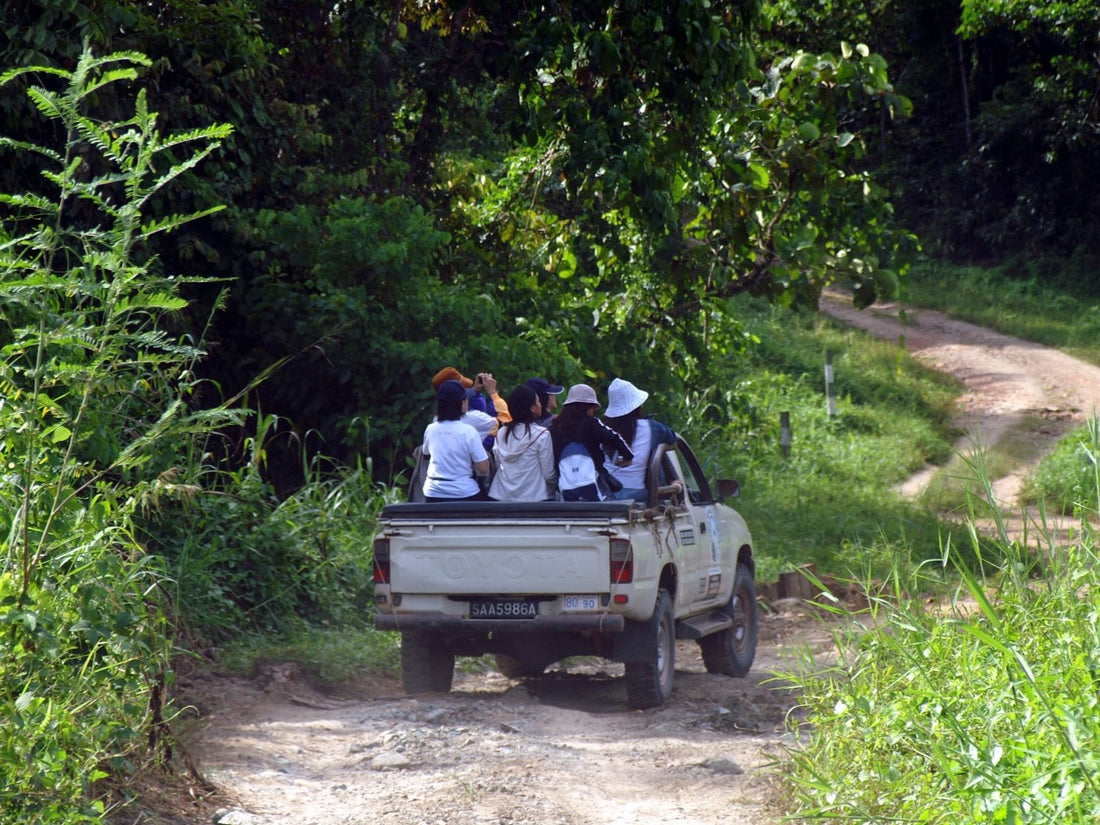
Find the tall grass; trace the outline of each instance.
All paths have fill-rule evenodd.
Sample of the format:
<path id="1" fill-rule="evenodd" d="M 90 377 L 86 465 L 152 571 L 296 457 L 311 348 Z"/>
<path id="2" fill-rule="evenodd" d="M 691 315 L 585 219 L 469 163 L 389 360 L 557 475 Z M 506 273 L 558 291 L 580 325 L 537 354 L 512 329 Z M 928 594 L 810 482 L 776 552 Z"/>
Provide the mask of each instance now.
<path id="1" fill-rule="evenodd" d="M 344 467 L 316 458 L 307 462 L 309 472 L 305 483 L 292 493 L 281 497 L 264 474 L 264 446 L 290 428 L 273 416 L 256 416 L 254 435 L 246 440 L 247 456 L 196 467 L 194 485 L 202 494 L 164 502 L 138 521 L 142 543 L 162 560 L 167 576 L 164 588 L 176 627 L 187 630 L 193 647 L 207 648 L 246 636 L 256 642 L 257 634 L 297 633 L 306 624 L 360 630 L 370 622 L 373 610 L 371 529 L 378 511 L 397 494 L 375 483 L 367 466 Z"/>
<path id="2" fill-rule="evenodd" d="M 970 545 L 965 554 L 980 554 L 981 544 L 974 528 L 944 537 L 942 561 L 956 572 L 958 585 L 941 605 L 923 599 L 931 570 L 900 571 L 873 597 L 866 613 L 849 616 L 851 627 L 869 626 L 868 630 L 837 638 L 840 655 L 834 666 L 820 672 L 808 667 L 788 676 L 801 686 L 808 714 L 805 747 L 792 751 L 787 774 L 797 798 L 795 815 L 802 820 L 833 822 L 992 823 L 1057 823 L 1071 825 L 1100 822 L 1100 692 L 1100 566 L 1095 533 L 1083 511 L 1077 540 L 1064 547 L 1042 524 L 1037 528 L 1039 553 L 1003 536 L 995 544 L 999 555 L 976 574 L 968 564 L 955 564 L 960 543 Z"/>
<path id="3" fill-rule="evenodd" d="M 1031 501 L 1041 502 L 1060 513 L 1071 513 L 1081 509 L 1095 512 L 1100 506 L 1097 496 L 1095 477 L 1100 460 L 1100 425 L 1094 413 L 1089 419 L 1085 427 L 1080 428 L 1059 442 L 1053 453 L 1045 458 L 1026 481 L 1024 492 Z"/>
<path id="4" fill-rule="evenodd" d="M 68 823 L 99 821 L 110 807 L 109 779 L 122 781 L 136 766 L 163 754 L 172 639 L 157 595 L 163 572 L 135 538 L 135 515 L 151 502 L 180 492 L 173 470 L 181 445 L 236 418 L 227 410 L 196 410 L 190 405 L 199 346 L 170 336 L 168 316 L 188 306 L 178 293 L 189 280 L 167 277 L 147 252 L 149 238 L 217 210 L 153 216 L 155 195 L 211 154 L 231 130 L 222 125 L 169 136 L 160 134 L 142 91 L 133 99 L 132 114 L 111 116 L 124 108 L 116 89 L 135 79 L 145 57 L 128 52 L 98 57 L 85 53 L 71 69 L 43 67 L 10 70 L 0 77 L 0 85 L 26 80 L 27 96 L 61 139 L 58 145 L 32 145 L 0 136 L 0 149 L 30 154 L 42 169 L 40 192 L 0 193 L 0 451 L 4 456 L 4 482 L 0 487 L 0 807 L 5 822 Z"/>

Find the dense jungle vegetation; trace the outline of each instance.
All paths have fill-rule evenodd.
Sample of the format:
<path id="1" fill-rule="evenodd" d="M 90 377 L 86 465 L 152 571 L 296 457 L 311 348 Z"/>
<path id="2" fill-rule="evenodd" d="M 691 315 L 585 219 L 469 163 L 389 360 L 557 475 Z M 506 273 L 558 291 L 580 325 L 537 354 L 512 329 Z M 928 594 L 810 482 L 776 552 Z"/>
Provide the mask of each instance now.
<path id="1" fill-rule="evenodd" d="M 598 387 L 621 375 L 653 390 L 652 409 L 694 439 L 711 469 L 747 481 L 746 514 L 778 526 L 759 539 L 764 572 L 812 558 L 828 570 L 919 564 L 939 553 L 936 519 L 880 493 L 923 461 L 947 458 L 952 388 L 887 347 L 871 345 L 813 315 L 820 289 L 837 282 L 863 303 L 899 293 L 931 257 L 944 266 L 1001 264 L 1004 275 L 1081 298 L 1095 295 L 1100 226 L 1090 171 L 1098 167 L 1097 1 L 892 0 L 468 3 L 349 0 L 0 0 L 0 444 L 4 457 L 0 586 L 0 811 L 9 822 L 99 822 L 126 799 L 129 776 L 171 762 L 172 661 L 248 634 L 369 634 L 371 514 L 395 495 L 432 404 L 430 377 L 443 365 L 494 373 L 506 388 L 534 374 Z M 826 420 L 819 373 L 823 348 L 840 351 L 840 420 Z M 780 462 L 774 439 L 779 410 L 793 411 L 808 449 Z M 1067 733 L 1058 769 L 1093 796 L 1093 774 Z M 982 800 L 991 821 L 1024 821 L 1042 806 Z M 1023 653 L 981 631 L 988 664 L 1018 667 Z M 998 630 L 1006 625 L 995 607 L 982 608 Z M 1023 692 L 1047 697 L 1024 672 Z M 1027 743 L 1009 753 L 1030 767 Z"/>

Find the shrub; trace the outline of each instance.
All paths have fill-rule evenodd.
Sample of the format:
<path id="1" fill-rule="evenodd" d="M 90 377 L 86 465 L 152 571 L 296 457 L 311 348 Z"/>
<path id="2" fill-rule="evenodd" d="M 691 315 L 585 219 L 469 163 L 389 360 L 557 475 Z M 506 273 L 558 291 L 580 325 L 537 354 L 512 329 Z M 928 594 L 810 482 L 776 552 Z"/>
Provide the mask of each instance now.
<path id="1" fill-rule="evenodd" d="M 96 112 L 115 107 L 114 89 L 136 77 L 135 66 L 149 63 L 141 54 L 120 53 L 98 58 L 86 52 L 72 70 L 44 67 L 13 70 L 0 77 L 0 85 L 39 76 L 46 82 L 26 88 L 39 113 L 56 123 L 65 143 L 59 149 L 0 138 L 0 148 L 32 154 L 42 165 L 41 193 L 0 194 L 0 448 L 4 458 L 0 506 L 0 757 L 5 778 L 0 793 L 5 821 L 70 823 L 97 820 L 106 809 L 101 779 L 125 774 L 161 736 L 170 644 L 157 593 L 163 574 L 134 538 L 134 514 L 161 496 L 177 492 L 172 473 L 180 446 L 232 418 L 222 411 L 190 410 L 191 367 L 202 351 L 167 334 L 165 319 L 187 305 L 179 295 L 182 282 L 163 275 L 143 252 L 149 236 L 175 228 L 198 215 L 149 217 L 153 196 L 207 156 L 229 132 L 227 126 L 162 137 L 140 91 L 130 117 L 102 118 Z"/>

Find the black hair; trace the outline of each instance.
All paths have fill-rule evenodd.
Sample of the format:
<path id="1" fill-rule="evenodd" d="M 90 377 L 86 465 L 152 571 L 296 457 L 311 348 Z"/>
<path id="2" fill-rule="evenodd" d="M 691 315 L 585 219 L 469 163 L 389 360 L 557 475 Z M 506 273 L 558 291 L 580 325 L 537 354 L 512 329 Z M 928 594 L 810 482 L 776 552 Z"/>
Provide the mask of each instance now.
<path id="1" fill-rule="evenodd" d="M 549 392 L 544 389 L 539 389 L 538 387 L 546 387 L 546 383 L 539 380 L 537 386 L 533 383 L 538 379 L 531 378 L 523 385 L 535 391 L 542 407 L 545 415 L 549 404 Z"/>
<path id="2" fill-rule="evenodd" d="M 536 419 L 531 409 L 539 394 L 528 385 L 519 385 L 512 391 L 507 400 L 508 407 L 512 420 L 504 424 L 499 437 L 506 439 L 511 437 L 518 425 L 524 425 L 525 435 L 530 436 L 530 426 Z"/>
<path id="3" fill-rule="evenodd" d="M 561 410 L 554 419 L 550 426 L 550 430 L 555 452 L 555 460 L 560 459 L 560 455 L 563 448 L 568 442 L 573 440 L 577 430 L 584 419 L 588 418 L 588 411 L 590 407 L 595 407 L 599 405 L 581 402 L 575 402 L 562 405 Z"/>
<path id="4" fill-rule="evenodd" d="M 604 416 L 605 423 L 617 432 L 628 445 L 633 445 L 634 437 L 636 433 L 638 419 L 643 418 L 641 404 L 633 410 L 621 416 L 610 417 Z"/>
<path id="5" fill-rule="evenodd" d="M 462 409 L 462 404 L 466 399 L 465 397 L 457 399 L 437 399 L 437 408 L 436 417 L 438 421 L 460 420 L 463 414 Z"/>

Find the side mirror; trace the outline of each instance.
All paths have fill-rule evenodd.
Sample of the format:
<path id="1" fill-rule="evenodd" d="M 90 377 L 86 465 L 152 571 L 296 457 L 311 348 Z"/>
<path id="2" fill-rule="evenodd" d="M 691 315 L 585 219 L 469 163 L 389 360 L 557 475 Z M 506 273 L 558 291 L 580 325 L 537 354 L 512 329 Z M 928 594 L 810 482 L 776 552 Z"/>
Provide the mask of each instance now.
<path id="1" fill-rule="evenodd" d="M 739 481 L 731 479 L 717 479 L 717 490 L 720 499 L 727 499 L 738 498 L 740 491 L 740 486 Z"/>

